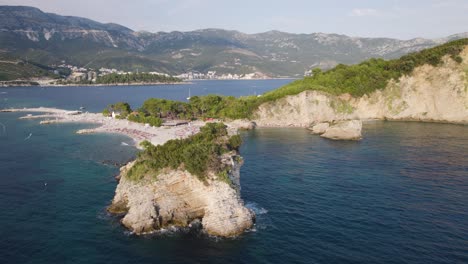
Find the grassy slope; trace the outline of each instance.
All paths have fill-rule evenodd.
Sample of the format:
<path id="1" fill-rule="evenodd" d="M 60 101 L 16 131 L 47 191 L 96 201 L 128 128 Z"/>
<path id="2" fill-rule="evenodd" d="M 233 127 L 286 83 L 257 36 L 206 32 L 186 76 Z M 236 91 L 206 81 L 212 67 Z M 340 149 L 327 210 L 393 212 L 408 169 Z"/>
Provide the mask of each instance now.
<path id="1" fill-rule="evenodd" d="M 6 62 L 5 60 L 0 63 L 0 81 L 7 81 L 19 79 L 28 79 L 32 77 L 41 77 L 46 76 L 51 77 L 55 77 L 55 75 L 51 74 L 45 66 L 22 62 L 10 61 Z"/>
<path id="2" fill-rule="evenodd" d="M 440 64 L 443 56 L 448 55 L 457 62 L 461 62 L 461 58 L 459 54 L 468 43 L 468 39 L 461 39 L 418 52 L 409 54 L 394 60 L 372 59 L 363 62 L 356 65 L 340 65 L 326 72 L 317 71 L 314 76 L 295 81 L 280 88 L 267 93 L 261 98 L 261 102 L 272 101 L 288 95 L 294 95 L 306 90 L 317 90 L 335 94 L 349 93 L 354 96 L 360 96 L 371 93 L 376 90 L 385 88 L 388 82 L 392 79 L 397 79 L 402 76 L 410 74 L 416 67 L 426 64 L 436 66 Z"/>

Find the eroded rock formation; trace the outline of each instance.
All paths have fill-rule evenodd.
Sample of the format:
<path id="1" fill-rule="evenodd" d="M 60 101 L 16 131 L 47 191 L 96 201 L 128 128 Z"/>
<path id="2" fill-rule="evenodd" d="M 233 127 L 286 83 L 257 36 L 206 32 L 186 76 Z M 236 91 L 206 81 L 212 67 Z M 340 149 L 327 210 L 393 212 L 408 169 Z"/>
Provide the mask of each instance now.
<path id="1" fill-rule="evenodd" d="M 324 131 L 321 135 L 322 137 L 331 139 L 336 140 L 360 140 L 362 137 L 361 130 L 362 132 L 362 121 L 358 120 L 351 120 L 347 121 L 339 121 L 333 124 Z"/>
<path id="2" fill-rule="evenodd" d="M 207 180 L 203 181 L 186 171 L 181 169 L 176 170 L 166 169 L 158 175 L 138 181 L 134 181 L 125 176 L 134 163 L 130 163 L 121 169 L 121 178 L 116 190 L 115 196 L 108 210 L 112 213 L 124 215 L 121 222 L 134 233 L 141 234 L 152 232 L 170 226 L 185 227 L 196 221 L 200 221 L 204 230 L 211 235 L 227 237 L 236 236 L 253 226 L 254 213 L 245 207 L 240 197 L 240 176 L 239 171 L 242 164 L 242 158 L 232 153 L 227 153 L 222 158 L 222 162 L 228 164 L 230 168 L 228 175 L 228 180 L 220 180 L 217 175 L 212 174 L 208 175 Z"/>

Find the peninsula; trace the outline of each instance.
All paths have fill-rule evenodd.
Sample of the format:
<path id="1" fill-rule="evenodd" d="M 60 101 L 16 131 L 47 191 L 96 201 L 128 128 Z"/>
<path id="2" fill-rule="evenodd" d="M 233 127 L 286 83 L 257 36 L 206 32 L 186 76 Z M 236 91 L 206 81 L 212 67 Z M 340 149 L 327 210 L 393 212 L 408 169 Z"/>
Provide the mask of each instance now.
<path id="1" fill-rule="evenodd" d="M 121 223 L 137 235 L 146 234 L 170 227 L 201 227 L 207 234 L 225 237 L 237 236 L 253 226 L 255 214 L 246 208 L 240 197 L 240 168 L 244 162 L 239 153 L 239 147 L 242 141 L 237 132 L 239 128 L 247 124 L 240 122 L 233 122 L 227 125 L 217 122 L 196 121 L 179 125 L 171 125 L 157 127 L 134 122 L 124 119 L 108 117 L 102 114 L 40 107 L 41 108 L 4 109 L 0 112 L 22 112 L 29 113 L 19 119 L 39 119 L 41 124 L 66 123 L 72 122 L 97 124 L 97 128 L 78 130 L 77 134 L 102 133 L 118 133 L 131 137 L 137 145 L 144 148 L 136 160 L 122 167 L 115 196 L 107 211 L 123 217 Z"/>

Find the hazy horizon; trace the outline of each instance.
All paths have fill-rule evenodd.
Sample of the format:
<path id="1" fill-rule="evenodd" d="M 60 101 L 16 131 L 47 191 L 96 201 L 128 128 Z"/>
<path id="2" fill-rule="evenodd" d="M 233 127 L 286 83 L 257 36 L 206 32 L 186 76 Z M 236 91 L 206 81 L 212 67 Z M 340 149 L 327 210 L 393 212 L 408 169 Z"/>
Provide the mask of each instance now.
<path id="1" fill-rule="evenodd" d="M 233 30 L 249 34 L 263 33 L 274 30 L 298 34 L 323 33 L 332 34 L 341 34 L 356 37 L 411 39 L 416 38 L 441 38 L 451 35 L 468 31 L 465 26 L 468 22 L 468 3 L 461 0 L 432 0 L 426 1 L 416 0 L 409 3 L 397 0 L 389 1 L 372 1 L 368 0 L 350 1 L 344 3 L 334 0 L 325 3 L 316 1 L 294 0 L 287 4 L 275 2 L 238 0 L 235 5 L 231 3 L 222 3 L 212 0 L 142 0 L 137 3 L 122 0 L 110 1 L 100 0 L 96 1 L 84 0 L 79 2 L 46 0 L 39 1 L 29 0 L 0 0 L 0 5 L 30 6 L 36 7 L 45 12 L 66 16 L 74 16 L 87 18 L 103 23 L 113 23 L 122 25 L 136 31 L 161 32 L 182 31 L 182 32 L 206 29 L 216 29 Z"/>

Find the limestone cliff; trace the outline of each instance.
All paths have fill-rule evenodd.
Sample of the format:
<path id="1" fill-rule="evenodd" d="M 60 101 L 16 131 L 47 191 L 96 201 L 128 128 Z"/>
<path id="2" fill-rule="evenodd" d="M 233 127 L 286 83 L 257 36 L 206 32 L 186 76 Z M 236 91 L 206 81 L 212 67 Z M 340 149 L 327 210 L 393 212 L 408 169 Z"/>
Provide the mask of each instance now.
<path id="1" fill-rule="evenodd" d="M 254 114 L 254 120 L 258 126 L 297 126 L 306 127 L 314 123 L 326 121 L 356 119 L 409 120 L 435 122 L 444 122 L 464 124 L 468 124 L 468 46 L 460 53 L 463 63 L 457 63 L 447 56 L 443 58 L 443 63 L 439 66 L 424 65 L 415 69 L 411 75 L 401 77 L 398 81 L 393 80 L 389 82 L 386 88 L 358 98 L 354 98 L 347 94 L 336 96 L 317 91 L 305 91 L 297 95 L 288 96 L 275 101 L 262 104 Z"/>
<path id="2" fill-rule="evenodd" d="M 130 163 L 121 169 L 121 178 L 116 190 L 115 196 L 111 205 L 108 210 L 113 213 L 124 214 L 122 224 L 137 234 L 142 234 L 154 231 L 168 226 L 186 227 L 196 220 L 200 220 L 204 230 L 211 235 L 228 237 L 238 235 L 253 225 L 254 214 L 244 206 L 240 197 L 239 172 L 242 162 L 239 156 L 223 156 L 223 162 L 230 163 L 231 169 L 228 174 L 229 182 L 219 180 L 216 175 L 211 174 L 205 183 L 187 171 L 167 169 L 156 178 L 152 177 L 136 182 L 129 179 L 126 174 L 134 163 Z"/>

